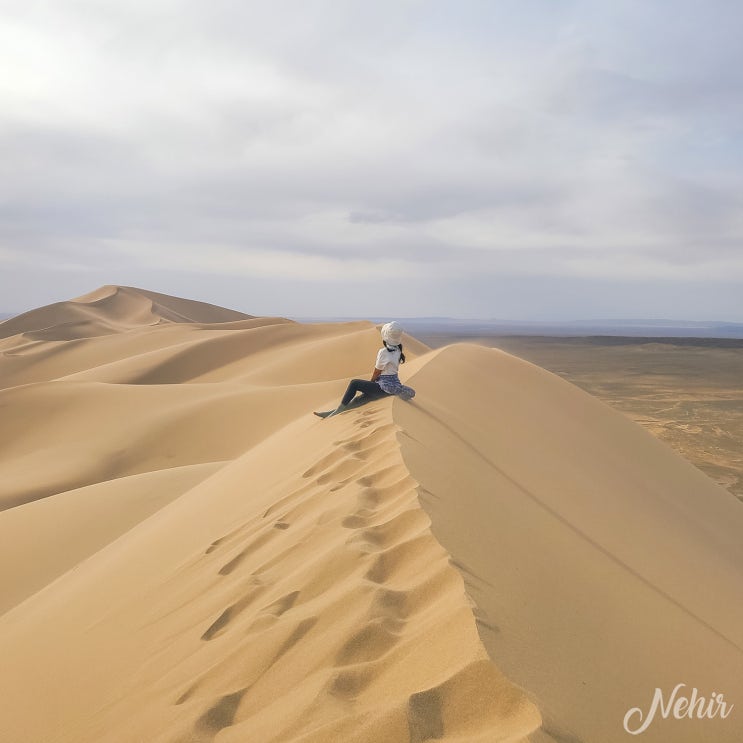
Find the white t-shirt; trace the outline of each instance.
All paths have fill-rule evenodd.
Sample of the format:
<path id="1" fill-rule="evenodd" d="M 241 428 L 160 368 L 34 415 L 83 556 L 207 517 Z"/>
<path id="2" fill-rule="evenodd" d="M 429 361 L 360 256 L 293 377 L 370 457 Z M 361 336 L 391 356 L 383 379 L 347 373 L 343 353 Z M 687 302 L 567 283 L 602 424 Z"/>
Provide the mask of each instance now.
<path id="1" fill-rule="evenodd" d="M 376 359 L 375 368 L 381 370 L 384 375 L 398 374 L 399 366 L 400 352 L 397 348 L 393 351 L 389 351 L 386 347 L 382 347 L 379 351 Z"/>

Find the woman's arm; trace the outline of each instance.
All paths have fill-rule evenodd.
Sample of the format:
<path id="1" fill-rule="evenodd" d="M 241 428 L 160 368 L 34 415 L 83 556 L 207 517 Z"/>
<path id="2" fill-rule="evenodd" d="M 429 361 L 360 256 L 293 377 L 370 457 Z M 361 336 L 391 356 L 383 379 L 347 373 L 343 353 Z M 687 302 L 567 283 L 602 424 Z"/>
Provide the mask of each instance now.
<path id="1" fill-rule="evenodd" d="M 379 376 L 381 375 L 382 371 L 383 370 L 378 369 L 375 367 L 373 371 L 373 373 L 371 379 L 372 382 L 376 381 Z"/>

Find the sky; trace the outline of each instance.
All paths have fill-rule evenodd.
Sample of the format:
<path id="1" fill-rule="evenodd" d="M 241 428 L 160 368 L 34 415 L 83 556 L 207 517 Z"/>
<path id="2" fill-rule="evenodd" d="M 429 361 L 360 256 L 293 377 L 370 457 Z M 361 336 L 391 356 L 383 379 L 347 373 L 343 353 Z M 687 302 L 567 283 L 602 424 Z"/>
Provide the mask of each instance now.
<path id="1" fill-rule="evenodd" d="M 731 0 L 636 0 L 340 1 L 0 0 L 0 312 L 16 312 L 81 295 L 103 284 L 123 284 L 198 299 L 260 315 L 309 316 L 439 316 L 539 320 L 642 318 L 743 321 L 743 5 Z"/>

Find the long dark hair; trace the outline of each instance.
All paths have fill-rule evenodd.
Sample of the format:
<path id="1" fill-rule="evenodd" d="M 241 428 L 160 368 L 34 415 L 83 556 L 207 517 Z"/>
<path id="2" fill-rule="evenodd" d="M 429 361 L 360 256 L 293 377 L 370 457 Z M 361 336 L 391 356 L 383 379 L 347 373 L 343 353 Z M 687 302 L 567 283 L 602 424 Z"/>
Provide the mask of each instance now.
<path id="1" fill-rule="evenodd" d="M 388 351 L 392 351 L 399 350 L 400 354 L 400 363 L 405 363 L 406 359 L 405 355 L 403 352 L 403 345 L 401 344 L 396 345 L 388 344 L 387 341 L 383 341 L 385 347 Z"/>

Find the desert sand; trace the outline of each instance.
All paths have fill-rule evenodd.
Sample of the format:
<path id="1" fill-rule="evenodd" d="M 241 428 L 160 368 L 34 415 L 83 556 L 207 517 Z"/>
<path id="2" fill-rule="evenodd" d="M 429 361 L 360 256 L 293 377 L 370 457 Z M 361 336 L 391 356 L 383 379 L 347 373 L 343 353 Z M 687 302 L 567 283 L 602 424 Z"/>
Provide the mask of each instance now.
<path id="1" fill-rule="evenodd" d="M 42 308 L 0 323 L 0 696 L 0 741 L 11 743 L 184 743 L 188 741 L 291 743 L 456 742 L 609 743 L 632 740 L 660 743 L 739 742 L 743 736 L 743 509 L 737 499 L 632 420 L 560 377 L 504 351 L 463 343 L 434 350 L 406 335 L 401 379 L 418 391 L 412 402 L 386 398 L 322 421 L 311 412 L 335 407 L 350 377 L 369 377 L 380 338 L 371 322 L 299 324 L 283 318 L 257 317 L 130 287 L 107 286 L 83 297 Z M 727 719 L 658 719 L 637 739 L 622 730 L 623 716 L 633 706 L 648 707 L 656 686 L 668 693 L 680 682 L 706 696 L 716 691 L 735 707 Z"/>

